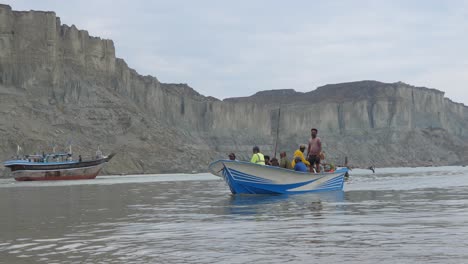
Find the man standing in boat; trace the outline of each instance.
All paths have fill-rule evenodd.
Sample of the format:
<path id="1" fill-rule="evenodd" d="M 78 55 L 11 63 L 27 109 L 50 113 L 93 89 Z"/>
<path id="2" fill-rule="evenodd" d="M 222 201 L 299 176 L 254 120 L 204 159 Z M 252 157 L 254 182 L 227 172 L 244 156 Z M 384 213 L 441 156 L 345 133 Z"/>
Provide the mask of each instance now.
<path id="1" fill-rule="evenodd" d="M 307 153 L 308 160 L 310 164 L 310 171 L 313 172 L 314 170 L 314 164 L 315 166 L 316 172 L 319 173 L 320 171 L 320 153 L 322 149 L 321 141 L 319 137 L 317 137 L 318 131 L 316 128 L 312 128 L 311 131 L 311 137 L 309 140 Z"/>
<path id="2" fill-rule="evenodd" d="M 265 160 L 264 156 L 260 151 L 258 146 L 254 146 L 253 149 L 253 154 L 251 159 L 251 163 L 259 164 L 261 165 L 265 165 Z"/>

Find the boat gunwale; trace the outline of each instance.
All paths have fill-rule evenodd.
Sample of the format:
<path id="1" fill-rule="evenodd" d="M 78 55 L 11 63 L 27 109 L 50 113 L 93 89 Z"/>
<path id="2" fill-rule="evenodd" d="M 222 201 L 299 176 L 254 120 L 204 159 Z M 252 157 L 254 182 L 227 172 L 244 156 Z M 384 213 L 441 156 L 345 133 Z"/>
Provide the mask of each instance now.
<path id="1" fill-rule="evenodd" d="M 257 164 L 246 161 L 242 161 L 232 160 L 221 159 L 210 163 L 208 166 L 209 171 L 214 175 L 222 178 L 222 176 L 216 174 L 216 172 L 212 169 L 214 165 L 218 163 L 222 163 L 224 168 L 224 163 L 241 164 L 243 164 L 251 166 L 256 166 L 268 169 L 282 171 L 290 173 L 292 172 L 298 176 L 307 176 L 309 177 L 314 175 L 316 176 L 323 175 L 327 175 L 337 173 L 341 173 L 348 170 L 347 168 L 340 168 L 336 170 L 333 172 L 328 172 L 312 173 L 308 172 L 296 171 L 292 169 L 290 169 L 274 166 Z"/>

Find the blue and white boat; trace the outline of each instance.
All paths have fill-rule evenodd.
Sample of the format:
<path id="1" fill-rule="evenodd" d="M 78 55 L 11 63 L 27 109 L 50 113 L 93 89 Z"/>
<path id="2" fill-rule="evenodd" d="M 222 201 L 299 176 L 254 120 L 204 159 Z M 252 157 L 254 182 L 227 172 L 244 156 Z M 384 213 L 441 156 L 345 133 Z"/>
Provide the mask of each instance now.
<path id="1" fill-rule="evenodd" d="M 233 194 L 287 194 L 313 192 L 343 190 L 345 175 L 349 170 L 346 168 L 341 168 L 333 172 L 312 173 L 302 172 L 271 166 L 260 165 L 247 162 L 228 160 L 219 160 L 209 164 L 209 172 L 224 179 Z"/>

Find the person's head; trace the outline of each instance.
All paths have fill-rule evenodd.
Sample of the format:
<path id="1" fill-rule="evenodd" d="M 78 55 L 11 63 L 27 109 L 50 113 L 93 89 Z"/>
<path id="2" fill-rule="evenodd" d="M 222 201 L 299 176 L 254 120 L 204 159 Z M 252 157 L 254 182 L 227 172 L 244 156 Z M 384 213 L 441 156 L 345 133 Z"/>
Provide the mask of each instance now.
<path id="1" fill-rule="evenodd" d="M 317 136 L 318 132 L 319 131 L 315 128 L 312 128 L 311 130 L 311 134 L 312 138 L 315 138 Z"/>
<path id="2" fill-rule="evenodd" d="M 235 154 L 234 153 L 230 153 L 229 156 L 229 160 L 235 160 L 236 158 Z"/>
<path id="3" fill-rule="evenodd" d="M 284 151 L 280 153 L 280 158 L 282 158 L 286 157 L 286 151 L 285 153 Z"/>
<path id="4" fill-rule="evenodd" d="M 271 165 L 275 166 L 279 166 L 279 163 L 277 158 L 272 158 L 271 161 Z"/>
<path id="5" fill-rule="evenodd" d="M 253 153 L 256 154 L 254 153 L 259 153 L 260 151 L 258 146 L 254 146 L 253 149 Z"/>
<path id="6" fill-rule="evenodd" d="M 267 162 L 271 159 L 270 158 L 268 155 L 264 155 L 264 159 L 266 163 Z"/>
<path id="7" fill-rule="evenodd" d="M 299 146 L 300 151 L 303 152 L 304 152 L 306 147 L 304 146 L 306 145 L 302 144 Z"/>
<path id="8" fill-rule="evenodd" d="M 296 164 L 302 162 L 302 159 L 300 157 L 296 157 L 295 160 Z"/>

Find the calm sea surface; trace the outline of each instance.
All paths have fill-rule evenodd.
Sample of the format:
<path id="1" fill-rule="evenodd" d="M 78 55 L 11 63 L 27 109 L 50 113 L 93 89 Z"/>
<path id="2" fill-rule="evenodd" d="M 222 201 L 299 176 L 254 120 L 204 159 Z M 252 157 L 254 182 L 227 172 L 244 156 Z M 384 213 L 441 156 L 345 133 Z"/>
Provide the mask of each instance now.
<path id="1" fill-rule="evenodd" d="M 468 263 L 468 167 L 438 167 L 434 168 L 397 168 L 377 169 L 375 175 L 367 170 L 353 170 L 343 192 L 281 196 L 232 196 L 222 180 L 208 174 L 194 174 L 115 176 L 101 176 L 94 180 L 51 182 L 16 182 L 11 179 L 0 179 L 0 263 L 286 263 Z"/>

